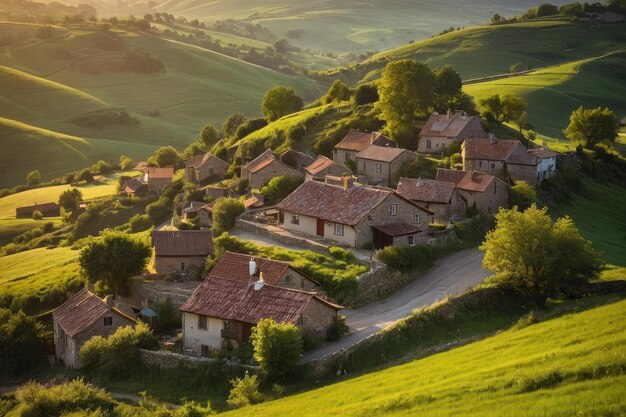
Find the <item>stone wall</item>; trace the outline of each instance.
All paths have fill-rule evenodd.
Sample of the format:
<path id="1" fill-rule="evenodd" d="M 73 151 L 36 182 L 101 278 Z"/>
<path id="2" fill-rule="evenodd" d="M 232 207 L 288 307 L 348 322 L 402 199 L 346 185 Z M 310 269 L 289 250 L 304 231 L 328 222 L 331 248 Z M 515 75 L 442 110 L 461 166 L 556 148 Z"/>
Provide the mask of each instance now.
<path id="1" fill-rule="evenodd" d="M 325 255 L 328 255 L 328 246 L 320 242 L 314 242 L 303 237 L 294 236 L 293 234 L 285 235 L 287 234 L 274 233 L 269 228 L 273 226 L 268 226 L 252 222 L 252 221 L 241 218 L 236 220 L 236 227 L 256 234 L 269 236 L 274 239 L 288 246 L 297 246 L 302 247 L 303 250 L 312 250 Z"/>
<path id="2" fill-rule="evenodd" d="M 173 353 L 165 351 L 154 351 L 139 349 L 141 359 L 146 365 L 150 365 L 165 369 L 175 368 L 181 364 L 188 367 L 195 368 L 205 364 L 208 364 L 219 360 L 206 357 L 198 357 Z M 230 362 L 226 362 L 227 365 L 240 369 L 246 369 L 255 372 L 259 370 L 259 367 Z"/>

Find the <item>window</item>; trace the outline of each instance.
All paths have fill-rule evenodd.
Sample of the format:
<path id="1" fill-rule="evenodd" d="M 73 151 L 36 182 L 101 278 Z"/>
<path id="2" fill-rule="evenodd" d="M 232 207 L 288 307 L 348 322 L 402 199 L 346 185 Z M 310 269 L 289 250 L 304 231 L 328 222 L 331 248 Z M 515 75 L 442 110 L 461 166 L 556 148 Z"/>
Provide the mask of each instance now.
<path id="1" fill-rule="evenodd" d="M 344 156 L 345 161 L 346 163 L 349 159 L 350 161 L 350 155 L 347 153 L 345 153 Z"/>
<path id="2" fill-rule="evenodd" d="M 210 174 L 208 175 L 213 175 L 214 173 L 214 169 L 213 167 L 209 167 L 208 173 Z"/>
<path id="3" fill-rule="evenodd" d="M 206 357 L 209 356 L 209 347 L 206 345 L 201 345 L 201 355 Z"/>
<path id="4" fill-rule="evenodd" d="M 494 191 L 494 195 L 497 194 L 497 182 L 494 181 L 494 189 L 493 187 Z"/>
<path id="5" fill-rule="evenodd" d="M 491 169 L 495 169 L 495 163 L 491 163 Z"/>
<path id="6" fill-rule="evenodd" d="M 341 224 L 335 223 L 334 228 L 334 234 L 339 236 L 343 236 L 344 234 L 344 228 L 343 224 Z"/>
<path id="7" fill-rule="evenodd" d="M 302 326 L 304 323 L 303 316 L 300 316 L 297 322 L 297 325 Z"/>
<path id="8" fill-rule="evenodd" d="M 429 138 L 426 142 L 426 148 L 429 149 L 432 147 L 432 144 L 430 139 Z"/>
<path id="9" fill-rule="evenodd" d="M 291 274 L 287 275 L 286 275 L 284 280 L 286 284 L 287 283 L 291 283 L 292 282 L 292 278 Z"/>
<path id="10" fill-rule="evenodd" d="M 393 204 L 389 206 L 389 215 L 392 216 L 396 216 L 397 214 L 397 205 L 395 204 Z"/>
<path id="11" fill-rule="evenodd" d="M 378 163 L 376 163 L 375 167 L 376 173 L 382 173 L 382 164 Z"/>
<path id="12" fill-rule="evenodd" d="M 291 224 L 299 225 L 299 216 L 297 215 L 292 215 Z"/>
<path id="13" fill-rule="evenodd" d="M 185 273 L 187 270 L 187 263 L 185 262 L 181 262 L 180 265 L 180 271 L 181 273 Z"/>
<path id="14" fill-rule="evenodd" d="M 482 161 L 479 161 L 479 167 L 482 167 Z"/>
<path id="15" fill-rule="evenodd" d="M 363 162 L 363 169 L 365 172 L 366 168 L 366 162 Z"/>
<path id="16" fill-rule="evenodd" d="M 112 326 L 113 324 L 113 318 L 111 317 L 104 317 L 104 325 L 105 327 Z"/>
<path id="17" fill-rule="evenodd" d="M 301 279 L 300 284 L 301 288 L 304 289 L 305 287 L 305 279 Z"/>
<path id="18" fill-rule="evenodd" d="M 414 215 L 414 222 L 415 224 L 419 224 L 420 222 L 420 213 L 418 212 L 417 211 Z"/>
<path id="19" fill-rule="evenodd" d="M 408 236 L 408 243 L 410 246 L 414 246 L 415 244 L 414 236 Z"/>
<path id="20" fill-rule="evenodd" d="M 207 317 L 203 315 L 199 315 L 198 318 L 198 329 L 201 329 L 206 330 L 207 328 Z"/>
<path id="21" fill-rule="evenodd" d="M 229 331 L 232 330 L 232 325 L 230 320 L 223 320 L 222 323 L 222 329 L 225 330 Z"/>

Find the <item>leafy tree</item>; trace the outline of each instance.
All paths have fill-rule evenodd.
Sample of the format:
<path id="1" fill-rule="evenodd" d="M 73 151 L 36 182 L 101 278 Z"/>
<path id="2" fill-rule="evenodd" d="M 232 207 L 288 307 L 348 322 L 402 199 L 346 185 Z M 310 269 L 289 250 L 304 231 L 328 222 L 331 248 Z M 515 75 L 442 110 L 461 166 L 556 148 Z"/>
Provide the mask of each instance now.
<path id="1" fill-rule="evenodd" d="M 532 205 L 538 203 L 537 194 L 535 190 L 528 182 L 524 181 L 517 181 L 516 184 L 509 189 L 509 201 L 511 206 L 517 206 L 519 210 L 524 210 L 528 208 Z"/>
<path id="2" fill-rule="evenodd" d="M 264 119 L 252 119 L 247 121 L 238 127 L 234 135 L 239 139 L 240 139 L 264 127 L 269 123 Z"/>
<path id="3" fill-rule="evenodd" d="M 284 174 L 283 176 L 273 177 L 268 183 L 260 189 L 261 194 L 264 196 L 266 204 L 274 204 L 285 198 L 295 190 L 298 186 L 302 184 L 303 180 L 298 178 L 293 178 Z"/>
<path id="4" fill-rule="evenodd" d="M 303 106 L 303 101 L 301 97 L 297 96 L 292 87 L 283 87 L 279 86 L 271 89 L 265 94 L 262 104 L 262 110 L 267 120 L 271 122 L 284 116 L 301 110 Z"/>
<path id="5" fill-rule="evenodd" d="M 518 121 L 527 108 L 527 103 L 522 97 L 511 94 L 507 94 L 503 96 L 496 94 L 480 101 L 485 108 L 486 114 L 495 120 L 500 123 Z"/>
<path id="6" fill-rule="evenodd" d="M 244 212 L 244 205 L 242 201 L 230 198 L 224 198 L 216 201 L 216 202 L 212 211 L 213 215 L 213 233 L 216 237 L 222 234 L 222 233 L 231 229 L 235 226 L 236 217 Z"/>
<path id="7" fill-rule="evenodd" d="M 112 172 L 113 170 L 112 166 L 107 162 L 103 160 L 100 160 L 92 166 L 92 171 L 98 173 L 99 173 L 104 175 Z"/>
<path id="8" fill-rule="evenodd" d="M 356 87 L 352 100 L 353 106 L 358 106 L 377 102 L 379 99 L 378 90 L 375 84 L 372 83 L 368 84 L 362 84 Z"/>
<path id="9" fill-rule="evenodd" d="M 495 24 L 497 24 L 501 22 L 503 17 L 498 14 L 494 14 L 492 18 L 491 17 L 491 22 Z"/>
<path id="10" fill-rule="evenodd" d="M 214 145 L 219 139 L 219 133 L 217 129 L 210 124 L 206 124 L 201 130 L 199 134 L 199 138 L 206 147 L 207 149 Z"/>
<path id="11" fill-rule="evenodd" d="M 73 187 L 60 194 L 59 199 L 59 203 L 62 208 L 68 212 L 73 212 L 78 209 L 79 203 L 83 199 L 83 195 L 81 191 Z"/>
<path id="12" fill-rule="evenodd" d="M 93 175 L 89 169 L 83 169 L 79 175 L 78 177 L 78 181 L 84 181 L 88 183 L 93 182 Z"/>
<path id="13" fill-rule="evenodd" d="M 156 312 L 158 316 L 158 327 L 160 331 L 165 331 L 173 329 L 180 328 L 181 324 L 181 314 L 177 307 L 173 305 L 169 297 L 158 300 L 156 307 Z"/>
<path id="14" fill-rule="evenodd" d="M 143 242 L 135 240 L 124 233 L 110 231 L 103 234 L 100 238 L 94 239 L 81 250 L 79 257 L 79 264 L 90 282 L 102 281 L 112 289 L 115 293 L 126 294 L 128 290 L 128 284 L 131 277 L 140 274 L 146 266 L 151 253 L 151 247 Z"/>
<path id="15" fill-rule="evenodd" d="M 258 322 L 257 326 L 252 328 L 251 342 L 254 349 L 254 358 L 260 365 L 262 369 L 266 374 L 269 381 L 284 380 L 292 372 L 297 368 L 300 354 L 302 350 L 302 340 L 299 329 L 294 324 L 278 323 L 271 319 L 263 319 Z"/>
<path id="16" fill-rule="evenodd" d="M 404 162 L 394 177 L 394 181 L 397 181 L 400 177 L 419 178 L 434 178 L 436 173 L 437 167 L 436 163 L 422 155 L 416 155 L 414 159 Z"/>
<path id="17" fill-rule="evenodd" d="M 327 92 L 323 99 L 324 104 L 327 104 L 335 102 L 347 101 L 350 100 L 351 95 L 351 91 L 349 87 L 344 83 L 339 80 L 335 80 Z"/>
<path id="18" fill-rule="evenodd" d="M 433 104 L 435 84 L 435 76 L 427 65 L 413 60 L 401 60 L 388 63 L 384 70 L 379 85 L 379 101 L 375 103 L 375 107 L 380 113 L 380 118 L 386 122 L 386 128 L 390 135 L 396 137 L 401 134 L 405 135 L 411 130 L 415 114 L 418 109 L 425 109 Z"/>
<path id="19" fill-rule="evenodd" d="M 39 171 L 35 170 L 28 173 L 26 179 L 27 181 L 27 185 L 31 186 L 40 184 L 41 182 L 41 175 Z"/>
<path id="20" fill-rule="evenodd" d="M 248 120 L 243 114 L 238 113 L 234 113 L 229 116 L 224 122 L 222 126 L 222 130 L 224 131 L 225 135 L 229 137 L 235 134 L 239 126 L 240 126 Z"/>
<path id="21" fill-rule="evenodd" d="M 33 220 L 41 220 L 43 219 L 43 215 L 40 210 L 35 210 L 32 215 Z"/>
<path id="22" fill-rule="evenodd" d="M 593 250 L 590 242 L 581 236 L 570 218 L 566 217 L 553 221 L 547 212 L 547 208 L 540 209 L 534 205 L 522 212 L 514 208 L 510 210 L 501 209 L 496 216 L 496 228 L 488 233 L 480 249 L 486 253 L 482 265 L 493 272 L 506 274 L 510 282 L 521 294 L 532 297 L 539 305 L 544 305 L 548 297 L 555 294 L 560 286 L 580 283 L 596 277 L 603 267 L 598 253 Z"/>
<path id="23" fill-rule="evenodd" d="M 546 3 L 539 5 L 536 9 L 535 16 L 538 17 L 551 16 L 556 15 L 560 12 L 559 11 L 558 7 L 554 5 Z"/>
<path id="24" fill-rule="evenodd" d="M 166 146 L 158 149 L 147 161 L 148 164 L 155 165 L 159 167 L 174 166 L 174 167 L 178 165 L 180 161 L 180 156 L 178 152 L 174 147 L 170 146 Z"/>
<path id="25" fill-rule="evenodd" d="M 435 94 L 439 95 L 454 96 L 458 95 L 461 91 L 462 87 L 462 80 L 460 76 L 451 65 L 445 65 L 441 68 L 434 71 L 434 73 L 436 80 Z"/>
<path id="26" fill-rule="evenodd" d="M 5 377 L 10 377 L 20 375 L 38 363 L 41 356 L 42 348 L 42 344 L 41 335 L 43 331 L 43 326 L 33 317 L 26 316 L 21 310 L 17 313 L 13 313 L 7 309 L 0 309 L 0 376 Z"/>
<path id="27" fill-rule="evenodd" d="M 230 381 L 232 388 L 227 399 L 227 403 L 234 408 L 239 408 L 263 402 L 264 400 L 263 394 L 259 390 L 259 381 L 257 375 L 249 375 L 247 370 L 243 378 L 237 377 Z"/>
<path id="28" fill-rule="evenodd" d="M 281 39 L 274 42 L 274 48 L 278 53 L 285 54 L 289 52 L 289 42 L 285 39 Z"/>
<path id="29" fill-rule="evenodd" d="M 120 157 L 120 167 L 122 170 L 126 170 L 132 167 L 134 163 L 134 161 L 129 157 L 124 155 Z"/>
<path id="30" fill-rule="evenodd" d="M 572 113 L 570 117 L 570 121 L 565 131 L 565 135 L 571 142 L 582 143 L 585 148 L 592 149 L 597 145 L 603 143 L 609 145 L 613 145 L 618 135 L 619 127 L 618 121 L 615 113 L 611 110 L 607 108 L 584 109 L 580 107 Z"/>

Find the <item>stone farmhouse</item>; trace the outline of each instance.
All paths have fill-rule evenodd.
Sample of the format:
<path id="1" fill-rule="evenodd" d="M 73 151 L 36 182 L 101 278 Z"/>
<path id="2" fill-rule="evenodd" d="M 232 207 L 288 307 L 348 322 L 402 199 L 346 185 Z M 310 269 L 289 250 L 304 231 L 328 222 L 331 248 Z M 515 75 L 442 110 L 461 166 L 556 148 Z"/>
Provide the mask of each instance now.
<path id="1" fill-rule="evenodd" d="M 145 171 L 143 183 L 147 184 L 148 190 L 150 192 L 159 193 L 166 186 L 172 183 L 174 172 L 174 167 L 166 167 L 162 168 L 154 167 L 147 167 Z"/>
<path id="2" fill-rule="evenodd" d="M 545 147 L 542 148 L 530 149 L 527 151 L 532 155 L 536 157 L 538 161 L 537 168 L 537 181 L 538 183 L 546 179 L 552 178 L 556 176 L 556 169 L 557 157 L 558 153 Z"/>
<path id="3" fill-rule="evenodd" d="M 136 196 L 139 197 L 144 196 L 147 190 L 146 184 L 141 182 L 140 178 L 130 178 L 124 182 L 123 187 L 122 185 L 121 193 L 125 194 L 128 197 Z"/>
<path id="4" fill-rule="evenodd" d="M 183 345 L 185 350 L 206 356 L 217 350 L 237 348 L 248 341 L 252 329 L 261 319 L 271 318 L 280 323 L 290 323 L 296 325 L 304 335 L 313 335 L 325 337 L 335 318 L 340 307 L 318 297 L 315 293 L 279 287 L 267 284 L 259 277 L 258 281 L 250 282 L 246 280 L 228 279 L 208 276 L 181 307 L 183 326 Z"/>
<path id="5" fill-rule="evenodd" d="M 306 166 L 312 164 L 316 159 L 307 154 L 302 152 L 296 151 L 292 149 L 287 149 L 280 154 L 280 160 L 284 163 L 296 170 L 300 172 L 304 172 Z"/>
<path id="6" fill-rule="evenodd" d="M 159 275 L 172 273 L 185 274 L 204 268 L 205 261 L 208 255 L 212 254 L 213 250 L 213 242 L 211 230 L 178 230 L 172 231 L 156 230 L 152 232 L 152 241 L 153 253 L 151 265 L 155 273 Z"/>
<path id="7" fill-rule="evenodd" d="M 384 147 L 376 145 L 370 145 L 356 154 L 357 175 L 366 181 L 360 180 L 361 182 L 373 185 L 390 186 L 395 175 L 405 162 L 415 159 L 415 154 L 409 150 L 392 147 Z"/>
<path id="8" fill-rule="evenodd" d="M 216 182 L 224 179 L 229 166 L 228 162 L 222 160 L 208 153 L 201 155 L 197 155 L 185 161 L 184 160 L 186 181 L 194 184 L 205 183 L 208 181 Z"/>
<path id="9" fill-rule="evenodd" d="M 344 164 L 349 160 L 356 160 L 356 154 L 371 145 L 375 145 L 387 147 L 397 147 L 396 143 L 386 137 L 378 132 L 362 132 L 352 130 L 334 147 L 333 154 L 333 160 L 340 164 Z"/>
<path id="10" fill-rule="evenodd" d="M 136 320 L 112 306 L 112 297 L 108 297 L 103 300 L 86 289 L 82 289 L 53 312 L 53 329 L 56 360 L 70 368 L 77 368 L 81 366 L 79 358 L 80 349 L 85 342 L 94 336 L 106 337 L 112 334 L 120 327 L 136 324 Z"/>
<path id="11" fill-rule="evenodd" d="M 32 218 L 34 212 L 37 211 L 41 212 L 43 216 L 51 217 L 60 216 L 60 211 L 61 207 L 58 203 L 52 202 L 37 204 L 36 202 L 35 205 L 19 207 L 16 208 L 16 218 Z"/>
<path id="12" fill-rule="evenodd" d="M 334 161 L 322 155 L 321 155 L 311 164 L 305 168 L 305 174 L 306 172 L 305 180 L 309 181 L 313 180 L 318 181 L 325 181 L 325 177 L 328 175 L 335 176 L 340 176 L 350 172 L 345 166 Z"/>
<path id="13" fill-rule="evenodd" d="M 467 203 L 465 199 L 457 188 L 455 183 L 451 182 L 438 181 L 429 179 L 418 179 L 402 177 L 399 181 L 396 191 L 404 197 L 419 204 L 433 211 L 435 220 L 442 223 L 447 223 L 451 221 L 463 220 L 466 216 Z"/>
<path id="14" fill-rule="evenodd" d="M 250 188 L 254 189 L 258 189 L 262 187 L 274 177 L 285 175 L 292 177 L 300 178 L 304 175 L 278 159 L 271 149 L 268 149 L 246 165 L 241 168 L 241 179 L 249 181 Z"/>
<path id="15" fill-rule="evenodd" d="M 509 189 L 508 184 L 492 175 L 476 171 L 464 171 L 444 169 L 439 168 L 437 172 L 436 180 L 446 182 L 454 183 L 467 203 L 467 207 L 474 207 L 484 213 L 494 213 L 498 211 L 500 207 L 508 207 Z"/>
<path id="16" fill-rule="evenodd" d="M 403 197 L 394 191 L 389 189 L 355 186 L 350 177 L 344 177 L 342 186 L 314 181 L 307 181 L 276 206 L 279 211 L 279 224 L 287 230 L 335 242 L 340 245 L 357 248 L 372 245 L 377 248 L 402 243 L 384 231 L 382 226 L 398 225 L 398 229 L 411 232 L 403 237 L 404 244 L 418 244 L 426 242 L 428 225 L 434 212 L 419 205 Z"/>
<path id="17" fill-rule="evenodd" d="M 306 291 L 320 292 L 319 283 L 293 267 L 287 262 L 280 261 L 243 254 L 226 251 L 215 264 L 207 276 L 228 279 L 234 279 L 249 282 L 252 278 L 255 282 L 262 275 L 265 283 L 270 285 Z M 252 261 L 254 261 L 255 270 L 252 275 L 248 272 Z"/>
<path id="18" fill-rule="evenodd" d="M 467 171 L 478 171 L 496 175 L 499 179 L 516 181 L 521 180 L 526 181 L 532 185 L 537 183 L 538 158 L 531 154 L 526 149 L 519 141 L 511 140 L 497 140 L 494 135 L 490 135 L 489 138 L 473 138 L 467 139 L 463 142 L 462 147 L 463 169 Z"/>
<path id="19" fill-rule="evenodd" d="M 487 133 L 483 130 L 480 117 L 476 116 L 468 116 L 465 112 L 459 111 L 454 112 L 448 111 L 447 114 L 439 114 L 435 112 L 431 115 L 419 134 L 418 147 L 417 151 L 420 153 L 441 153 L 454 142 L 461 143 L 467 138 L 480 137 L 487 137 Z"/>

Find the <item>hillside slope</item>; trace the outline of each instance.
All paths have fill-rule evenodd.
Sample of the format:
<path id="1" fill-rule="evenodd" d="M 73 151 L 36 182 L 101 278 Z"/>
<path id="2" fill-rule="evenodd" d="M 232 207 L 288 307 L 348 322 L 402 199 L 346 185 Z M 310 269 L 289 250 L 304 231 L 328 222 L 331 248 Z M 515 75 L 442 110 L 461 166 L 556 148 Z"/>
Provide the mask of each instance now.
<path id="1" fill-rule="evenodd" d="M 353 416 L 394 416 L 425 415 L 430 417 L 455 415 L 472 416 L 570 416 L 574 415 L 597 416 L 616 416 L 626 414 L 626 361 L 626 300 L 617 303 L 541 323 L 519 330 L 510 330 L 491 338 L 443 353 L 286 398 L 228 413 L 233 416 L 307 416 L 330 415 Z"/>

